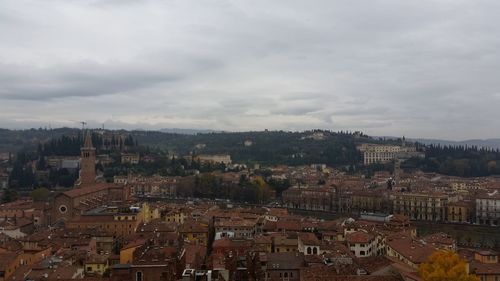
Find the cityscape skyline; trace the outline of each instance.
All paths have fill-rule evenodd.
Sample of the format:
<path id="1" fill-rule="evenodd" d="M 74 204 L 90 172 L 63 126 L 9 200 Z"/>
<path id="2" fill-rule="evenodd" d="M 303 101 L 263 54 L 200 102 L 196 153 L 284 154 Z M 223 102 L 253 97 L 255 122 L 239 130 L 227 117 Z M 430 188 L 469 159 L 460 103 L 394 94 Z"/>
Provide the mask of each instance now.
<path id="1" fill-rule="evenodd" d="M 222 0 L 0 0 L 0 281 L 53 281 L 76 280 L 101 281 L 260 281 L 499 281 L 500 277 L 500 137 L 497 127 L 500 116 L 500 79 L 496 75 L 500 60 L 500 1 L 433 0 L 413 1 L 389 0 L 246 1 Z"/>

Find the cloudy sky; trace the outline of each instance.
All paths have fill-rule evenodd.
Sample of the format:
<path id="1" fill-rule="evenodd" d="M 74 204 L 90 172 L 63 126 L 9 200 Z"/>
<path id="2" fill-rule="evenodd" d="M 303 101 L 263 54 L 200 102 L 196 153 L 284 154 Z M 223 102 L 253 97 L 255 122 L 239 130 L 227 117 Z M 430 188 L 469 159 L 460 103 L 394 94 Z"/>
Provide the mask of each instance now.
<path id="1" fill-rule="evenodd" d="M 463 0 L 417 1 L 253 0 L 0 0 L 0 127 L 19 128 L 46 126 L 79 126 L 78 122 L 84 120 L 96 127 L 103 123 L 109 128 L 201 128 L 237 131 L 270 129 L 299 130 L 318 128 L 337 130 L 361 130 L 369 134 L 454 139 L 500 137 L 500 1 Z"/>

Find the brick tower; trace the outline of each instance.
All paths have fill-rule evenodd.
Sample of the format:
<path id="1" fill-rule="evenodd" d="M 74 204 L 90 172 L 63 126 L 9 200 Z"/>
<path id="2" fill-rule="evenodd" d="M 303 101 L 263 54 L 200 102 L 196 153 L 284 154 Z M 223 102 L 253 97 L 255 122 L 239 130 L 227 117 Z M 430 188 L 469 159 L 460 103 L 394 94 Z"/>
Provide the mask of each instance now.
<path id="1" fill-rule="evenodd" d="M 96 173 L 95 168 L 96 156 L 96 152 L 94 147 L 93 147 L 91 135 L 90 131 L 87 131 L 85 138 L 83 147 L 81 149 L 80 173 L 79 184 L 83 186 L 95 183 Z"/>

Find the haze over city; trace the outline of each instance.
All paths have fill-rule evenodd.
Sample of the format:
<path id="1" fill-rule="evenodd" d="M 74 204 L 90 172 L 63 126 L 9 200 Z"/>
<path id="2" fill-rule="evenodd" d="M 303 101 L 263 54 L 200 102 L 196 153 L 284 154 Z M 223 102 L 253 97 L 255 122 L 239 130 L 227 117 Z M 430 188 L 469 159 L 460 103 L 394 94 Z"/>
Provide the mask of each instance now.
<path id="1" fill-rule="evenodd" d="M 368 134 L 449 139 L 485 138 L 500 137 L 494 129 L 500 116 L 498 109 L 500 97 L 497 67 L 500 62 L 499 1 L 252 1 L 89 1 L 37 1 L 1 0 L 0 9 L 0 127 L 11 128 L 78 126 L 78 121 L 88 121 L 90 126 L 133 129 L 187 128 L 235 131 L 258 130 L 303 130 L 317 128 L 335 130 L 360 130 Z"/>

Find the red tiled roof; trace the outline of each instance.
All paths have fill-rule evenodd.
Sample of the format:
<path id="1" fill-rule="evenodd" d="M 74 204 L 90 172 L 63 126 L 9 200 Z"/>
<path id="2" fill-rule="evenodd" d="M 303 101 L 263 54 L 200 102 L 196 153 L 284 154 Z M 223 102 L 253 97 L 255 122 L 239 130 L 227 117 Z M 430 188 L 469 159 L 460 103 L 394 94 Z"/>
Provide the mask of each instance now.
<path id="1" fill-rule="evenodd" d="M 302 242 L 303 244 L 308 245 L 318 245 L 321 243 L 313 233 L 299 233 L 298 237 Z"/>
<path id="2" fill-rule="evenodd" d="M 121 249 L 123 250 L 128 249 L 141 246 L 145 244 L 146 240 L 144 239 L 137 239 L 139 240 L 135 240 L 130 242 Z"/>
<path id="3" fill-rule="evenodd" d="M 251 248 L 251 242 L 253 241 L 247 240 L 238 240 L 226 238 L 222 238 L 214 241 L 212 246 L 214 249 L 217 248 L 244 248 L 246 247 Z"/>
<path id="4" fill-rule="evenodd" d="M 363 231 L 358 231 L 347 235 L 346 240 L 350 243 L 359 243 L 357 244 L 364 243 L 368 243 L 374 239 L 374 236 L 371 234 L 367 233 Z"/>
<path id="5" fill-rule="evenodd" d="M 62 195 L 64 195 L 72 198 L 76 197 L 95 192 L 103 190 L 105 190 L 112 187 L 117 187 L 113 184 L 105 183 L 97 183 L 87 186 L 79 186 L 78 188 L 74 188 L 71 190 L 63 192 Z"/>
<path id="6" fill-rule="evenodd" d="M 297 231 L 301 231 L 302 229 L 302 228 L 299 221 L 281 220 L 276 223 L 276 227 L 278 230 Z"/>
<path id="7" fill-rule="evenodd" d="M 470 271 L 475 274 L 478 275 L 499 275 L 500 273 L 500 264 L 498 263 L 483 263 L 476 261 L 472 261 L 470 264 Z"/>
<path id="8" fill-rule="evenodd" d="M 257 244 L 271 244 L 272 242 L 272 238 L 269 236 L 261 235 L 259 235 L 254 237 L 254 242 Z"/>
<path id="9" fill-rule="evenodd" d="M 72 218 L 69 222 L 78 223 L 86 223 L 105 222 L 109 222 L 114 221 L 114 217 L 115 216 L 106 214 L 104 215 L 98 214 L 100 215 L 83 215 L 76 217 Z"/>
<path id="10" fill-rule="evenodd" d="M 438 232 L 440 233 L 434 233 L 424 237 L 421 239 L 423 240 L 434 245 L 439 244 L 437 245 L 441 245 L 452 246 L 456 244 L 456 242 L 454 238 L 447 234 L 442 232 Z"/>
<path id="11" fill-rule="evenodd" d="M 386 244 L 393 249 L 401 255 L 415 264 L 419 264 L 426 261 L 427 257 L 429 256 L 437 250 L 433 247 L 427 244 L 425 244 L 415 240 L 408 236 L 404 236 L 400 237 L 388 237 Z"/>
<path id="12" fill-rule="evenodd" d="M 181 233 L 208 233 L 208 227 L 199 223 L 200 222 L 192 221 L 188 221 L 186 222 L 180 226 L 178 232 Z"/>
<path id="13" fill-rule="evenodd" d="M 267 257 L 268 265 L 267 267 L 269 271 L 273 269 L 278 270 L 297 270 L 306 265 L 305 264 L 304 256 L 302 253 L 294 252 L 282 252 L 278 253 L 266 253 L 265 256 Z"/>

